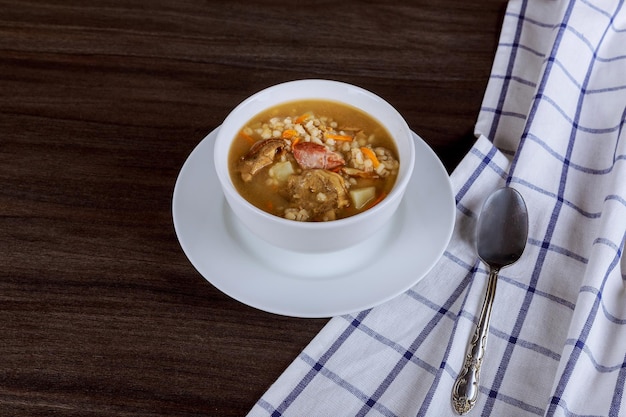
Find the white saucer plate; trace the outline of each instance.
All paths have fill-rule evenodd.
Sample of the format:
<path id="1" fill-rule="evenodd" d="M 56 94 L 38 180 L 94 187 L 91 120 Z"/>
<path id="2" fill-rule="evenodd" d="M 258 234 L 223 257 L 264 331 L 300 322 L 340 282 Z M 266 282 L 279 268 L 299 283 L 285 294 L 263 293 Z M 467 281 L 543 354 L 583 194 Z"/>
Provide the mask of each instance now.
<path id="1" fill-rule="evenodd" d="M 191 263 L 204 278 L 221 291 L 240 302 L 264 311 L 287 316 L 313 318 L 330 317 L 368 309 L 395 297 L 412 287 L 428 273 L 442 255 L 451 237 L 455 219 L 455 203 L 449 178 L 443 165 L 431 148 L 415 132 L 416 158 L 415 169 L 402 202 L 391 222 L 371 238 L 355 246 L 338 251 L 319 254 L 309 254 L 285 250 L 268 244 L 248 231 L 238 223 L 223 196 L 213 165 L 213 149 L 217 129 L 204 138 L 192 152 L 180 171 L 173 194 L 173 218 L 175 230 L 182 248 Z"/>

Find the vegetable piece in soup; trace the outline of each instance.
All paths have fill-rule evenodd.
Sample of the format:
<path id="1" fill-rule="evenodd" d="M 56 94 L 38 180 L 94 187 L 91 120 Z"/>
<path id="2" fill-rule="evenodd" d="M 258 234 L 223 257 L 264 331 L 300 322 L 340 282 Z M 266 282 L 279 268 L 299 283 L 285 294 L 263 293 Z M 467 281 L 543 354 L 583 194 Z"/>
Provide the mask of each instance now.
<path id="1" fill-rule="evenodd" d="M 374 118 L 354 107 L 337 102 L 321 100 L 308 100 L 287 103 L 271 108 L 257 115 L 244 125 L 230 148 L 229 167 L 231 178 L 238 192 L 253 205 L 271 214 L 297 221 L 327 221 L 344 218 L 363 212 L 383 200 L 393 187 L 398 174 L 399 158 L 394 140 L 386 129 Z"/>

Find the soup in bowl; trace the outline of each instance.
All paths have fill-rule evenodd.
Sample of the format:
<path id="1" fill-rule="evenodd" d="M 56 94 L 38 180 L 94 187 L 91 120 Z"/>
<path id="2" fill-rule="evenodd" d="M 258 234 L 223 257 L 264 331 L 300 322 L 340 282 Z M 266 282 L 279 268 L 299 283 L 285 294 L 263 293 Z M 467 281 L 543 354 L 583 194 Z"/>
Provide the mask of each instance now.
<path id="1" fill-rule="evenodd" d="M 390 104 L 375 94 L 350 84 L 325 80 L 301 80 L 280 84 L 258 92 L 244 101 L 227 116 L 217 134 L 214 156 L 215 169 L 225 197 L 237 219 L 260 238 L 281 248 L 306 252 L 325 252 L 346 248 L 374 236 L 395 212 L 405 191 L 414 166 L 414 147 L 412 135 L 404 119 Z"/>

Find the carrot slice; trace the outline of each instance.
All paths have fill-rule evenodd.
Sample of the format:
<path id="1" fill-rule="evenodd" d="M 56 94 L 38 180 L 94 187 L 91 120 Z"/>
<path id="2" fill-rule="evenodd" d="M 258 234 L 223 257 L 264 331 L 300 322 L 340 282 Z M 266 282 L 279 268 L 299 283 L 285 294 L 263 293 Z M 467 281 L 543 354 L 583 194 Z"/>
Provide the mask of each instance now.
<path id="1" fill-rule="evenodd" d="M 242 130 L 239 132 L 240 136 L 241 136 L 245 139 L 250 143 L 252 144 L 256 142 L 254 138 L 247 134 Z"/>
<path id="2" fill-rule="evenodd" d="M 282 138 L 286 139 L 290 139 L 294 137 L 298 136 L 298 132 L 296 130 L 290 129 L 286 129 L 288 130 L 284 130 L 282 134 Z"/>
<path id="3" fill-rule="evenodd" d="M 380 164 L 380 162 L 377 157 L 374 151 L 369 148 L 365 147 L 361 147 L 360 149 L 365 156 L 372 161 L 374 168 L 377 168 Z"/>
<path id="4" fill-rule="evenodd" d="M 353 140 L 353 136 L 334 134 L 328 133 L 324 133 L 324 137 L 327 139 L 332 139 L 336 141 L 351 141 Z"/>
<path id="5" fill-rule="evenodd" d="M 295 122 L 296 124 L 300 124 L 310 117 L 310 115 L 309 113 L 305 113 L 303 114 L 297 118 L 296 118 Z"/>

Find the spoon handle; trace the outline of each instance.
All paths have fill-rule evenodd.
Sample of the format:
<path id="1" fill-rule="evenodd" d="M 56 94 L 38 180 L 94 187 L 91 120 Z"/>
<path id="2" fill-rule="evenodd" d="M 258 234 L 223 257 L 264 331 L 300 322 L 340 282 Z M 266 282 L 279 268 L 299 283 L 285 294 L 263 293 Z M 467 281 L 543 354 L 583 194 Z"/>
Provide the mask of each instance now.
<path id="1" fill-rule="evenodd" d="M 452 404 L 456 413 L 463 415 L 470 411 L 474 406 L 478 396 L 479 390 L 479 382 L 480 370 L 485 351 L 493 302 L 495 295 L 499 269 L 491 268 L 488 279 L 487 289 L 480 314 L 478 323 L 468 347 L 463 366 L 453 386 L 452 397 Z"/>

